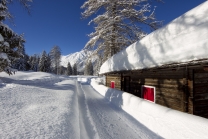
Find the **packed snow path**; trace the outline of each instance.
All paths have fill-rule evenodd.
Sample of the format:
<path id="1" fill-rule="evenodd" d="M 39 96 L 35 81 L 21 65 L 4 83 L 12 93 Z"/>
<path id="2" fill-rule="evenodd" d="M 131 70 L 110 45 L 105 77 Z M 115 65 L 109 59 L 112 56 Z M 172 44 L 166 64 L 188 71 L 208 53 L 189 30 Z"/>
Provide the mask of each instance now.
<path id="1" fill-rule="evenodd" d="M 112 139 L 110 138 L 116 139 L 127 138 L 136 139 L 161 138 L 120 109 L 111 104 L 109 101 L 95 91 L 89 84 L 87 78 L 85 78 L 85 82 L 81 81 L 77 82 L 77 78 L 72 78 L 43 73 L 18 72 L 17 75 L 9 76 L 1 73 L 0 78 L 0 139 L 9 138 L 45 138 L 68 139 Z"/>
<path id="2" fill-rule="evenodd" d="M 77 86 L 77 90 L 79 95 L 79 103 L 81 119 L 84 119 L 84 124 L 83 132 L 87 131 L 87 135 L 81 134 L 81 138 L 85 138 L 93 139 L 91 138 L 112 139 L 135 139 L 160 138 L 160 137 L 156 135 L 144 126 L 124 112 L 124 111 L 116 107 L 110 103 L 99 94 L 86 82 L 79 82 Z"/>

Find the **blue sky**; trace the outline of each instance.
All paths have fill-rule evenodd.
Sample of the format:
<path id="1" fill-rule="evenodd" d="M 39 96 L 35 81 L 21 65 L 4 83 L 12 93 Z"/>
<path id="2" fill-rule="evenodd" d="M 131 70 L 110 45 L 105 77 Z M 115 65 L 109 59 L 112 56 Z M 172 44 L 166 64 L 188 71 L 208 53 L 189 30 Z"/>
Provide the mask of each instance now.
<path id="1" fill-rule="evenodd" d="M 94 31 L 93 26 L 89 26 L 88 23 L 90 20 L 90 18 L 85 20 L 81 19 L 81 13 L 84 10 L 79 7 L 86 1 L 84 0 L 76 0 L 72 1 L 68 0 L 33 0 L 31 11 L 31 15 L 28 15 L 26 11 L 18 3 L 14 3 L 8 7 L 9 9 L 14 16 L 14 22 L 15 26 L 9 23 L 9 27 L 13 29 L 16 33 L 20 34 L 24 33 L 26 41 L 25 46 L 26 52 L 28 55 L 39 54 L 44 50 L 48 53 L 54 45 L 58 45 L 61 49 L 62 55 L 66 55 L 72 53 L 80 51 L 85 45 L 89 39 L 87 35 Z M 162 0 L 166 3 L 161 4 L 157 4 L 156 12 L 156 16 L 158 20 L 162 20 L 164 25 L 191 9 L 202 3 L 207 0 Z"/>

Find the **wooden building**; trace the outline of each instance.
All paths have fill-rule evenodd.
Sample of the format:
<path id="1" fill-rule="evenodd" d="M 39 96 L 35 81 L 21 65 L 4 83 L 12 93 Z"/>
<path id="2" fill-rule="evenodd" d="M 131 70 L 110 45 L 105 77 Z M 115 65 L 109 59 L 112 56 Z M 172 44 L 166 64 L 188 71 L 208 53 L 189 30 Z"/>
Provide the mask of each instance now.
<path id="1" fill-rule="evenodd" d="M 125 91 L 150 101 L 173 109 L 207 118 L 208 118 L 208 36 L 208 1 L 207 1 L 197 7 L 174 20 L 170 23 L 161 29 L 157 30 L 144 38 L 142 40 L 131 45 L 126 49 L 115 55 L 104 63 L 101 67 L 100 74 L 106 75 L 106 85 L 109 87 Z M 190 27 L 187 21 L 190 17 L 198 19 L 200 23 L 193 24 Z M 170 28 L 178 29 L 176 31 L 172 32 Z M 168 33 L 168 36 L 163 35 Z"/>
<path id="2" fill-rule="evenodd" d="M 206 59 L 204 62 L 195 64 L 180 65 L 174 66 L 175 65 L 170 65 L 166 67 L 161 67 L 139 70 L 121 71 L 106 73 L 106 86 L 110 87 L 125 91 L 135 95 L 136 96 L 149 100 L 161 105 L 184 112 L 208 118 L 208 62 Z"/>

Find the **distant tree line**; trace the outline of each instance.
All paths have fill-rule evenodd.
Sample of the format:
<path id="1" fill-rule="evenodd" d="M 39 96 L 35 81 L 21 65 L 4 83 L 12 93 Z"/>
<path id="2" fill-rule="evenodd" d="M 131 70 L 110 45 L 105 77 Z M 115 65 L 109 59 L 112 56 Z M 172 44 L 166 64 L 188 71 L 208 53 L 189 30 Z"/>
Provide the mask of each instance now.
<path id="1" fill-rule="evenodd" d="M 28 55 L 24 53 L 24 56 L 13 62 L 11 67 L 20 71 L 26 71 L 30 70 L 32 71 L 39 72 L 37 71 L 44 72 L 53 73 L 59 75 L 77 75 L 77 67 L 76 62 L 72 67 L 69 61 L 67 67 L 64 67 L 60 65 L 61 55 L 61 51 L 59 47 L 60 46 L 54 46 L 48 54 L 47 54 L 45 50 L 43 51 L 41 55 L 35 54 L 32 56 L 28 56 Z"/>

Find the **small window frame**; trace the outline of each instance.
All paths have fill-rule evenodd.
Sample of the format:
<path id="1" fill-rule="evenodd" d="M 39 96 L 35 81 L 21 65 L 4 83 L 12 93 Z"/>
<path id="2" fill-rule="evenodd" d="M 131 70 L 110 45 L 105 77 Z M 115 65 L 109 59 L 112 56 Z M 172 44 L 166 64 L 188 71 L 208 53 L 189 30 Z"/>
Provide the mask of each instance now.
<path id="1" fill-rule="evenodd" d="M 111 81 L 111 83 L 110 83 L 110 88 L 115 89 L 115 81 Z M 112 85 L 113 82 L 113 85 Z M 112 87 L 113 86 L 113 87 Z"/>
<path id="2" fill-rule="evenodd" d="M 154 86 L 142 85 L 141 88 L 141 96 L 144 100 L 144 93 L 143 90 L 144 86 L 146 88 L 153 88 L 154 90 L 154 101 L 153 101 L 146 99 L 145 100 L 147 100 L 147 101 L 155 103 L 156 101 L 156 88 Z"/>

